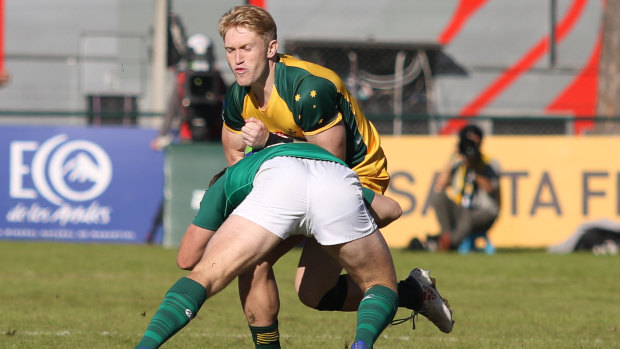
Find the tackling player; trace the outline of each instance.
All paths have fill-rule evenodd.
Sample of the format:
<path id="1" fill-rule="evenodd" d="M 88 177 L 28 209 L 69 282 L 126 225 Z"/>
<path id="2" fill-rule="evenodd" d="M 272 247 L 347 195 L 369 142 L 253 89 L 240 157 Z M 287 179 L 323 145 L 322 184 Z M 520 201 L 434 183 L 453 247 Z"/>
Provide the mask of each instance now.
<path id="1" fill-rule="evenodd" d="M 157 348 L 187 324 L 196 314 L 205 301 L 223 289 L 245 269 L 259 262 L 280 243 L 291 235 L 302 234 L 317 241 L 328 255 L 345 268 L 365 295 L 359 303 L 356 335 L 352 348 L 371 348 L 380 334 L 391 321 L 398 307 L 397 285 L 394 267 L 389 249 L 364 203 L 361 185 L 358 176 L 341 161 L 322 148 L 308 143 L 297 143 L 272 146 L 231 166 L 206 192 L 201 202 L 200 209 L 194 221 L 188 228 L 182 246 L 198 238 L 207 241 L 203 255 L 187 277 L 181 278 L 169 290 L 136 348 L 144 349 Z M 443 312 L 443 317 L 451 321 L 451 313 L 435 289 L 425 302 L 426 310 L 432 312 Z M 412 281 L 425 289 L 433 287 L 427 273 L 416 268 L 411 277 Z M 308 261 L 305 267 L 311 269 L 321 267 Z M 300 182 L 307 190 L 299 191 Z"/>

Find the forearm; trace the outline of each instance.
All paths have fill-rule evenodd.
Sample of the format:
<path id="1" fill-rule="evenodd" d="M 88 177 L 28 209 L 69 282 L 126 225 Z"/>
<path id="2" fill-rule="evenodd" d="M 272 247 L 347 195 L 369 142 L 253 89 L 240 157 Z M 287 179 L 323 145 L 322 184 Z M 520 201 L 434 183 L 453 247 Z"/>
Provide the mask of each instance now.
<path id="1" fill-rule="evenodd" d="M 159 135 L 165 135 L 171 130 L 173 122 L 176 117 L 180 115 L 181 111 L 181 101 L 178 97 L 177 89 L 175 88 L 168 99 L 165 113 L 163 122 L 161 126 L 159 131 Z"/>
<path id="2" fill-rule="evenodd" d="M 191 270 L 199 262 L 203 255 L 208 241 L 215 232 L 210 230 L 204 229 L 194 225 L 195 224 L 190 224 L 180 243 L 177 255 L 177 264 L 180 269 Z"/>

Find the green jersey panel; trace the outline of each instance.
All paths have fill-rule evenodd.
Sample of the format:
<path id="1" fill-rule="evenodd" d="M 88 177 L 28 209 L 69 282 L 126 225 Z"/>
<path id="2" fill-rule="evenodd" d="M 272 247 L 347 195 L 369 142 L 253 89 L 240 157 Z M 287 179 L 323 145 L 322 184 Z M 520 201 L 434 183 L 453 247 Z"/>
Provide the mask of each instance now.
<path id="1" fill-rule="evenodd" d="M 245 98 L 248 96 L 249 88 L 239 86 L 236 82 L 230 86 L 226 93 L 223 105 L 222 117 L 226 126 L 233 130 L 240 131 L 245 124 L 243 113 L 243 107 L 245 103 Z"/>
<path id="2" fill-rule="evenodd" d="M 229 214 L 225 212 L 226 206 L 226 196 L 224 195 L 225 173 L 206 191 L 201 201 L 199 211 L 192 223 L 199 227 L 214 231 L 218 229 Z"/>

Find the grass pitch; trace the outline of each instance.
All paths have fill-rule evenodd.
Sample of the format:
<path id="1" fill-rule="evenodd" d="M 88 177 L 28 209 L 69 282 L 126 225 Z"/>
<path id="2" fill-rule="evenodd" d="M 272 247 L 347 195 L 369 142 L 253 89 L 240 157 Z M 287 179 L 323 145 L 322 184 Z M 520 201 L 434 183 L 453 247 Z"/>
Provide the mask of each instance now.
<path id="1" fill-rule="evenodd" d="M 426 319 L 420 316 L 413 332 L 410 323 L 387 327 L 374 348 L 617 348 L 620 342 L 620 256 L 595 256 L 591 254 L 549 255 L 542 251 L 500 251 L 494 256 L 482 255 L 434 254 L 393 249 L 398 276 L 405 277 L 413 266 L 430 269 L 442 295 L 450 300 L 456 322 L 453 333 L 447 335 L 440 332 Z M 174 250 L 167 250 L 158 246 L 42 243 L 0 241 L 0 348 L 134 348 L 168 288 L 186 272 L 176 269 Z M 304 307 L 297 299 L 293 288 L 294 271 L 301 251 L 296 248 L 279 262 L 276 269 L 282 307 L 279 318 L 282 348 L 347 348 L 354 336 L 356 313 L 320 312 Z M 223 292 L 208 300 L 192 322 L 165 344 L 162 348 L 253 348 L 234 282 Z M 409 311 L 400 309 L 397 318 L 409 315 Z"/>

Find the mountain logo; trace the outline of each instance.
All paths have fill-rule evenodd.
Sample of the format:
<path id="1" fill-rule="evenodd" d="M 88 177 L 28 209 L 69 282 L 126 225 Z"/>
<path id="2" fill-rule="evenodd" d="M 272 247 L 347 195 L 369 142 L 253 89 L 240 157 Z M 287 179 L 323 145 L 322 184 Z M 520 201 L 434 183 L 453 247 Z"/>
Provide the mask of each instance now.
<path id="1" fill-rule="evenodd" d="M 39 195 L 55 205 L 62 205 L 66 200 L 78 202 L 93 200 L 102 194 L 108 187 L 112 179 L 112 163 L 109 156 L 99 145 L 87 140 L 69 140 L 66 134 L 59 134 L 47 140 L 41 144 L 31 141 L 15 141 L 11 143 L 12 153 L 15 157 L 11 162 L 11 181 L 10 186 L 11 198 L 34 199 Z M 24 178 L 27 174 L 31 176 L 34 189 L 25 187 Z M 26 160 L 28 152 L 34 152 L 31 165 L 22 163 Z"/>

